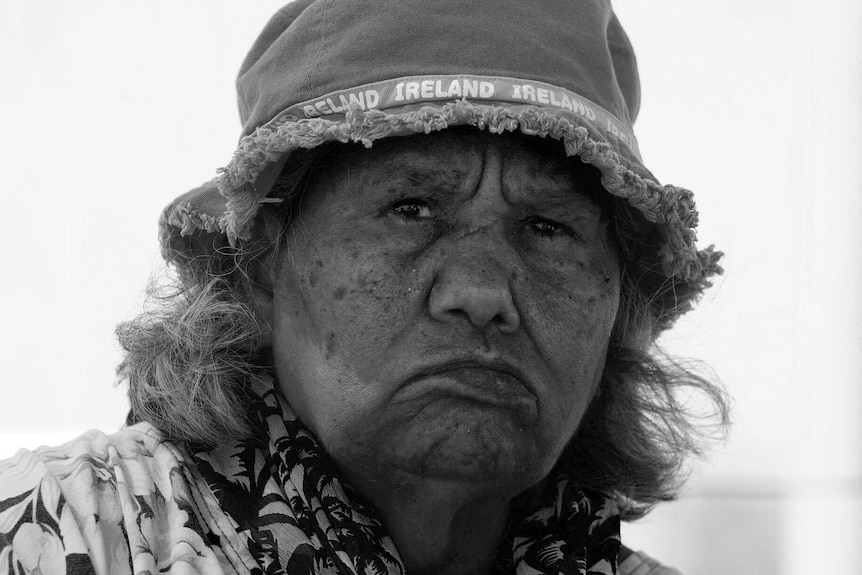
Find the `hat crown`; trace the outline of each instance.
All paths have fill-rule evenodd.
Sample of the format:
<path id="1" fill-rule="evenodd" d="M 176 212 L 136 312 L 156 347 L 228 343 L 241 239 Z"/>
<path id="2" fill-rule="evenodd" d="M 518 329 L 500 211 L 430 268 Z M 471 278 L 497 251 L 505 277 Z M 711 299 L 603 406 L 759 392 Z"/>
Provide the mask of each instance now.
<path id="1" fill-rule="evenodd" d="M 567 89 L 603 107 L 621 121 L 631 125 L 639 107 L 640 94 L 637 67 L 632 48 L 607 0 L 546 0 L 530 3 L 514 0 L 300 0 L 283 7 L 266 25 L 243 63 L 236 83 L 244 137 L 289 107 L 329 93 L 394 78 L 439 75 L 483 75 L 536 81 Z"/>

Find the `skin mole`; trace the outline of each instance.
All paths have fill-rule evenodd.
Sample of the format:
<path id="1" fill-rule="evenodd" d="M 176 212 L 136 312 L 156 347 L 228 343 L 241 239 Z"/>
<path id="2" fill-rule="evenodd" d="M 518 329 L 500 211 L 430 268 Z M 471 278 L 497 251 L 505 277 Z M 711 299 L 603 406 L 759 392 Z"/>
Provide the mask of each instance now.
<path id="1" fill-rule="evenodd" d="M 335 351 L 337 350 L 337 340 L 335 332 L 330 332 L 329 336 L 326 343 L 326 358 L 330 359 Z"/>

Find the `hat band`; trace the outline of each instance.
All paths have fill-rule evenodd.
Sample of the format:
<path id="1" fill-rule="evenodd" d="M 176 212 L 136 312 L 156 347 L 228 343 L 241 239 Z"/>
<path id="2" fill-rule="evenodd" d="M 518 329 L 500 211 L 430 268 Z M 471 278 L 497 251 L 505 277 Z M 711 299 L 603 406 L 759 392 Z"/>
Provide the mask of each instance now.
<path id="1" fill-rule="evenodd" d="M 338 91 L 291 106 L 277 115 L 265 125 L 271 126 L 303 119 L 323 117 L 333 120 L 341 120 L 352 107 L 367 110 L 387 110 L 420 104 L 469 100 L 503 104 L 529 105 L 552 110 L 579 123 L 587 123 L 630 152 L 633 157 L 641 161 L 638 144 L 630 125 L 595 103 L 566 89 L 541 82 L 504 77 L 464 75 L 459 74 L 410 76 L 376 82 Z"/>

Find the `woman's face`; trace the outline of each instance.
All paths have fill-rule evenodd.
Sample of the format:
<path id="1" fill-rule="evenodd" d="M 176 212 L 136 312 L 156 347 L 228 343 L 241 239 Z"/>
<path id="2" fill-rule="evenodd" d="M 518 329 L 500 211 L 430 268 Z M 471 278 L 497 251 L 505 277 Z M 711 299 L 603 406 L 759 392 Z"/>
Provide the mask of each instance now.
<path id="1" fill-rule="evenodd" d="M 555 146 L 515 136 L 451 131 L 382 142 L 318 171 L 288 229 L 286 247 L 271 265 L 273 349 L 280 386 L 295 411 L 347 473 L 367 478 L 410 475 L 471 483 L 493 483 L 524 490 L 546 476 L 575 432 L 600 379 L 619 301 L 619 264 L 599 206 L 587 196 L 588 181 L 583 168 L 576 172 Z"/>

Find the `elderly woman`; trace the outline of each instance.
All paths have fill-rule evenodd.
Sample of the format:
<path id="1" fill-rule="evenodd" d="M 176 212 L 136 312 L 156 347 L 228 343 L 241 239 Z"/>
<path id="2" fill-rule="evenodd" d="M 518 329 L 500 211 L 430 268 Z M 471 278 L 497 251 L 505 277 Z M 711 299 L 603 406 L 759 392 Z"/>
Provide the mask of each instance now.
<path id="1" fill-rule="evenodd" d="M 575 1 L 297 0 L 274 15 L 244 61 L 237 84 L 244 133 L 234 157 L 215 180 L 174 200 L 160 219 L 163 255 L 178 271 L 177 289 L 153 310 L 117 329 L 127 355 L 119 373 L 129 382 L 130 425 L 112 436 L 93 431 L 60 448 L 23 451 L 0 466 L 0 571 L 12 573 L 564 573 L 671 573 L 620 544 L 619 521 L 637 518 L 678 492 L 683 462 L 701 447 L 696 419 L 684 410 L 679 394 L 698 390 L 716 409 L 720 425 L 727 419 L 720 388 L 661 356 L 653 343 L 708 286 L 720 254 L 694 246 L 695 209 L 689 191 L 659 184 L 641 162 L 631 126 L 639 106 L 639 82 L 631 46 L 606 0 Z"/>

